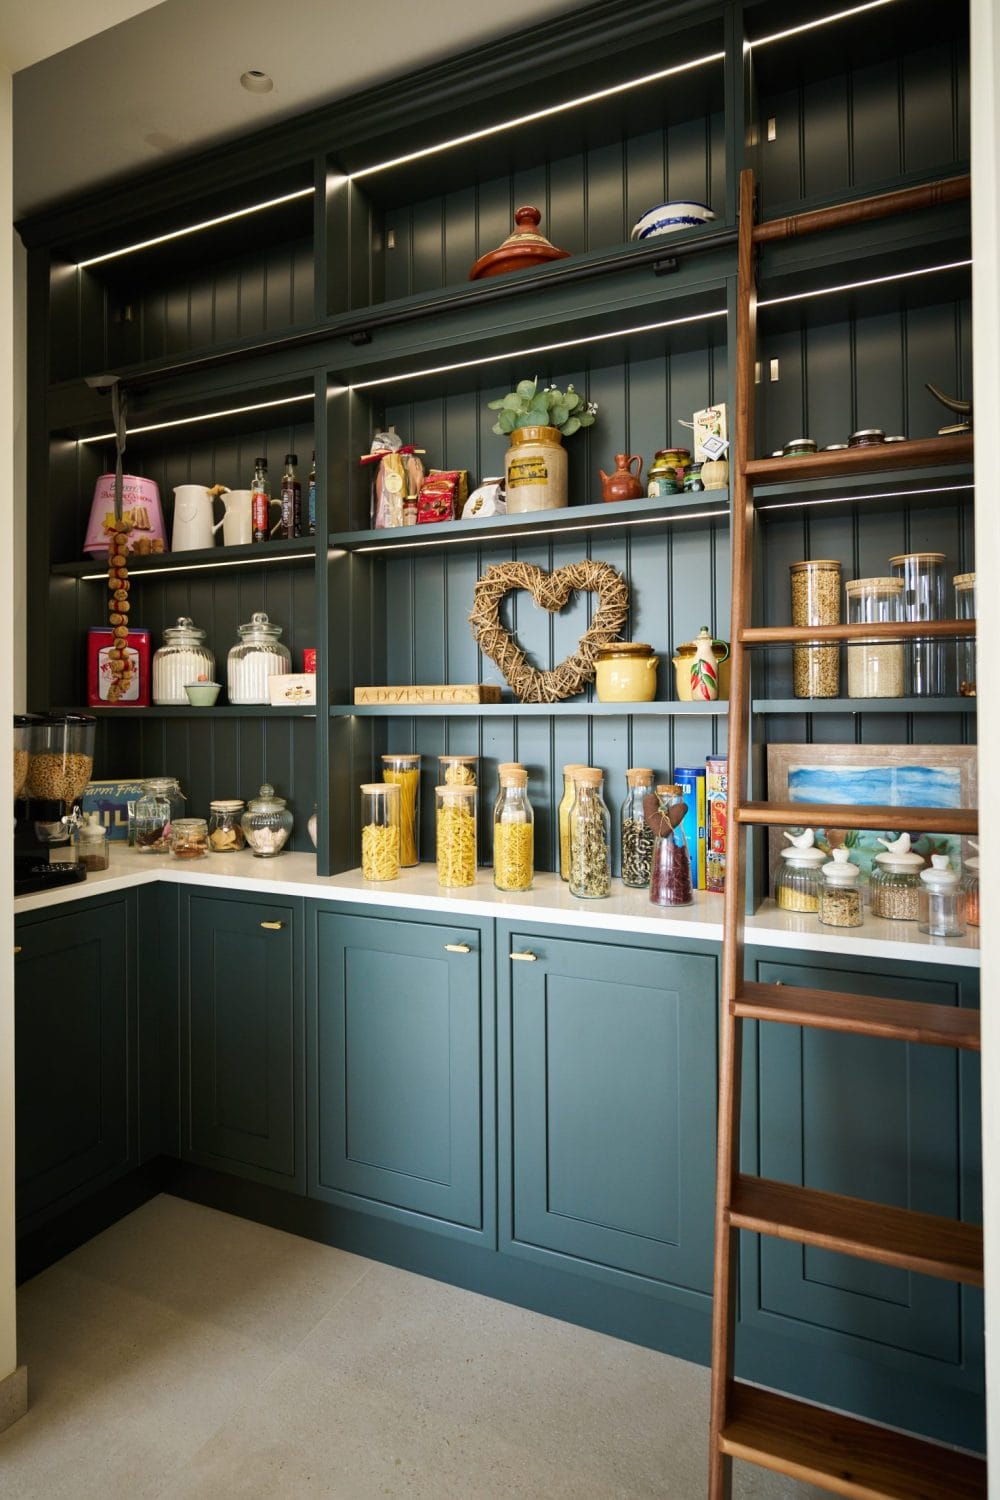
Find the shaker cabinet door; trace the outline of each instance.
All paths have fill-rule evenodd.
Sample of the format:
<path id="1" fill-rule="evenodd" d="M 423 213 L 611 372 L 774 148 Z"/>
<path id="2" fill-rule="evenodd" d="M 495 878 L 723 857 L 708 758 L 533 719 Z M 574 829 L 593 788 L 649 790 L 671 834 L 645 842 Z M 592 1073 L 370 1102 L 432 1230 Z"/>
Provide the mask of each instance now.
<path id="1" fill-rule="evenodd" d="M 509 956 L 509 1010 L 501 1020 L 500 1076 L 503 1082 L 500 1139 L 509 1142 L 508 1205 L 504 1248 L 513 1254 L 563 1264 L 617 1280 L 636 1278 L 704 1292 L 711 1288 L 714 1179 L 716 1035 L 716 960 L 712 956 L 535 936 L 512 931 L 510 939 Z"/>
<path id="2" fill-rule="evenodd" d="M 15 993 L 16 1187 L 18 1228 L 21 1232 L 81 1200 L 136 1164 L 135 1012 L 132 895 L 95 905 L 77 906 L 58 915 L 18 919 L 16 924 Z"/>
<path id="3" fill-rule="evenodd" d="M 345 915 L 319 910 L 315 918 L 314 993 L 310 1007 L 310 1059 L 315 1153 L 311 1163 L 310 1194 L 333 1202 L 480 1242 L 484 1234 L 484 1109 L 492 1109 L 492 1085 L 484 1091 L 484 999 L 479 971 L 483 941 L 478 929 Z"/>
<path id="4" fill-rule="evenodd" d="M 196 893 L 188 898 L 187 944 L 182 1002 L 182 1155 L 185 1159 L 301 1192 L 304 1184 L 302 1141 L 302 974 L 297 955 L 298 911 L 289 901 L 259 902 Z"/>

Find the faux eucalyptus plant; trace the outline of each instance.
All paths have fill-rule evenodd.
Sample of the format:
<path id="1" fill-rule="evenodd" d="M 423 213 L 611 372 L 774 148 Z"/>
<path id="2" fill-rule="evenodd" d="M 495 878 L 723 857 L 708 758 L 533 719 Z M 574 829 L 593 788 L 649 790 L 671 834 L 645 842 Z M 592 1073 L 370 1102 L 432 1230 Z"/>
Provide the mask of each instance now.
<path id="1" fill-rule="evenodd" d="M 597 403 L 589 402 L 569 384 L 565 393 L 552 386 L 539 390 L 537 377 L 533 380 L 520 380 L 515 390 L 503 397 L 488 403 L 489 409 L 500 412 L 492 431 L 504 436 L 524 426 L 547 426 L 556 428 L 566 437 L 594 423 L 598 408 Z"/>

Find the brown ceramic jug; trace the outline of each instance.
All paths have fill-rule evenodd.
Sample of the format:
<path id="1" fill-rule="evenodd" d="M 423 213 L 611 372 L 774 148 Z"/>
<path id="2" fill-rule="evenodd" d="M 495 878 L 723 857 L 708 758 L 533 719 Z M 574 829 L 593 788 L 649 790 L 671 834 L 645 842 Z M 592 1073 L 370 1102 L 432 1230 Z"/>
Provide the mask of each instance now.
<path id="1" fill-rule="evenodd" d="M 609 475 L 602 470 L 599 471 L 602 484 L 602 499 L 607 502 L 628 500 L 640 498 L 643 492 L 641 482 L 642 458 L 638 455 L 620 454 L 615 455 L 615 471 Z M 638 469 L 633 473 L 632 464 L 638 464 Z"/>

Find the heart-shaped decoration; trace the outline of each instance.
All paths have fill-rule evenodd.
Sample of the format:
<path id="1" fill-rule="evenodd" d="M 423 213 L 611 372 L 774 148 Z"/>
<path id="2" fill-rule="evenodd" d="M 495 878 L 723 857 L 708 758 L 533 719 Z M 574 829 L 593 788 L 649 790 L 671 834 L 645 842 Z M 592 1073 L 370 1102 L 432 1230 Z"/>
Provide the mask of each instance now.
<path id="1" fill-rule="evenodd" d="M 513 562 L 490 566 L 475 586 L 473 610 L 468 619 L 481 651 L 497 665 L 517 697 L 524 702 L 559 702 L 576 695 L 595 678 L 597 649 L 617 639 L 629 609 L 629 588 L 619 573 L 608 563 L 585 560 L 547 573 L 533 564 Z M 537 605 L 553 613 L 564 608 L 574 591 L 596 592 L 600 604 L 590 625 L 578 643 L 577 650 L 554 668 L 543 672 L 531 666 L 525 654 L 500 621 L 500 606 L 507 592 L 519 589 L 529 592 Z"/>

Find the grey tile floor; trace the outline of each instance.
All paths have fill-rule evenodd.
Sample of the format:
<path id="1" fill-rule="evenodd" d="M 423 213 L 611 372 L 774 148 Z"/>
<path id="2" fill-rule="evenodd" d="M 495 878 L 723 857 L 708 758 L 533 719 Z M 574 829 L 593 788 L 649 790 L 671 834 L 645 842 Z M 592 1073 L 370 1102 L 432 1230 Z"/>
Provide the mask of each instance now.
<path id="1" fill-rule="evenodd" d="M 21 1356 L 28 1363 L 31 1406 L 26 1417 L 0 1437 L 0 1495 L 10 1500 L 405 1500 L 700 1500 L 704 1496 L 708 1377 L 698 1366 L 164 1195 L 157 1198 L 21 1288 L 19 1304 Z M 820 1492 L 738 1464 L 736 1491 L 741 1500 L 807 1500 Z"/>

